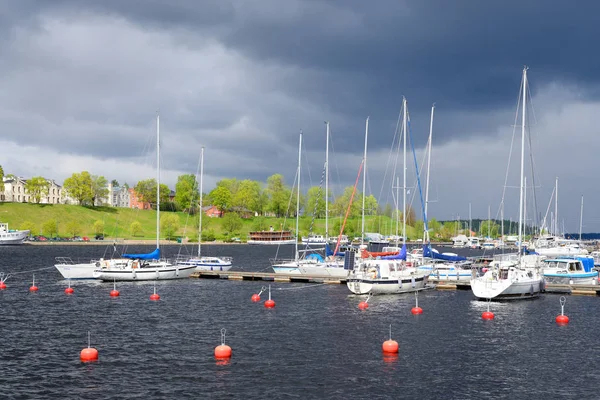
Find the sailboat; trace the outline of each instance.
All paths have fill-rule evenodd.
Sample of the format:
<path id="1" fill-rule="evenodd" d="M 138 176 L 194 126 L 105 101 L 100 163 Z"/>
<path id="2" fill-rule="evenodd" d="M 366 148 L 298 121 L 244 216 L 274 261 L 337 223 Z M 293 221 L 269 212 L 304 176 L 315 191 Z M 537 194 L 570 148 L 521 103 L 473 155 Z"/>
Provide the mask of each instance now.
<path id="1" fill-rule="evenodd" d="M 518 254 L 502 254 L 494 257 L 487 270 L 483 276 L 474 278 L 470 281 L 473 294 L 479 299 L 524 299 L 538 297 L 544 288 L 544 280 L 539 267 L 537 255 L 523 255 L 522 241 L 523 237 L 524 174 L 525 132 L 527 89 L 527 66 L 523 68 L 522 96 L 521 154 L 521 158 L 518 239 Z"/>
<path id="2" fill-rule="evenodd" d="M 203 175 L 204 153 L 204 146 L 201 150 L 200 184 L 199 191 L 200 191 L 199 208 L 200 209 L 199 216 L 199 225 L 198 252 L 197 256 L 186 260 L 178 261 L 176 265 L 185 266 L 194 265 L 197 271 L 226 271 L 230 269 L 232 265 L 232 257 L 201 256 L 202 229 L 202 218 L 203 212 L 202 208 L 203 202 Z"/>
<path id="3" fill-rule="evenodd" d="M 188 278 L 195 269 L 194 265 L 185 266 L 173 265 L 166 261 L 160 259 L 160 153 L 160 124 L 159 116 L 157 116 L 157 179 L 156 248 L 153 252 L 146 254 L 123 254 L 121 259 L 105 260 L 98 262 L 99 266 L 93 272 L 93 277 L 105 281 L 131 281 L 154 280 L 168 280 L 173 279 Z"/>
<path id="4" fill-rule="evenodd" d="M 407 265 L 406 260 L 407 254 L 406 241 L 406 161 L 407 103 L 404 97 L 403 103 L 404 158 L 403 191 L 404 196 L 403 205 L 403 245 L 399 254 L 385 257 L 359 259 L 348 275 L 347 286 L 350 291 L 355 294 L 392 294 L 405 293 L 424 289 L 430 272 L 424 271 L 419 271 L 416 267 Z M 364 193 L 366 169 L 366 162 L 368 127 L 368 118 L 367 120 L 365 139 L 363 189 L 362 232 L 364 232 Z"/>

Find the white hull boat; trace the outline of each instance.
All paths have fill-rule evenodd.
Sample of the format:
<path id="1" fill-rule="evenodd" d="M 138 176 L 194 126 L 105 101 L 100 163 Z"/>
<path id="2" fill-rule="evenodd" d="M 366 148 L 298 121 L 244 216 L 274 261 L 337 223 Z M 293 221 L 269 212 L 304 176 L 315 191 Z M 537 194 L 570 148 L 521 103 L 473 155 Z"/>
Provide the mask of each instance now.
<path id="1" fill-rule="evenodd" d="M 77 263 L 73 262 L 71 258 L 67 257 L 57 257 L 55 267 L 59 272 L 65 279 L 95 279 L 93 275 L 96 269 L 100 268 L 100 264 L 105 260 L 93 260 L 89 262 L 85 263 Z"/>
<path id="2" fill-rule="evenodd" d="M 0 223 L 0 245 L 18 245 L 23 244 L 24 240 L 29 236 L 30 232 L 29 230 L 9 230 L 8 224 L 4 223 Z"/>
<path id="3" fill-rule="evenodd" d="M 136 260 L 129 260 L 124 264 L 111 262 L 109 268 L 104 268 L 96 269 L 93 274 L 94 278 L 104 281 L 137 281 L 160 280 L 168 280 L 188 278 L 196 270 L 196 266 L 192 265 L 187 266 L 175 265 L 170 264 L 164 261 L 156 261 L 148 263 L 139 262 Z"/>
<path id="4" fill-rule="evenodd" d="M 279 245 L 294 244 L 296 243 L 295 239 L 273 240 L 253 240 L 251 239 L 247 241 L 247 244 L 252 245 Z"/>
<path id="5" fill-rule="evenodd" d="M 347 287 L 352 293 L 360 295 L 365 294 L 397 294 L 417 291 L 425 288 L 428 280 L 429 272 L 421 271 L 414 267 L 406 267 L 404 262 L 396 260 L 368 260 L 361 263 L 349 273 L 347 281 Z"/>
<path id="6" fill-rule="evenodd" d="M 598 271 L 594 269 L 594 259 L 591 257 L 564 257 L 560 258 L 543 260 L 543 275 L 547 283 L 573 285 L 596 285 L 598 282 Z"/>
<path id="7" fill-rule="evenodd" d="M 196 271 L 228 271 L 232 266 L 232 262 L 230 257 L 216 257 L 202 256 L 200 257 L 194 258 L 183 261 L 177 263 L 177 265 L 182 266 L 194 266 Z"/>
<path id="8" fill-rule="evenodd" d="M 343 260 L 342 263 L 328 262 L 324 264 L 318 265 L 303 264 L 299 268 L 300 273 L 304 275 L 315 276 L 330 276 L 334 278 L 338 278 L 343 279 L 347 278 L 349 274 L 349 269 L 344 269 Z"/>
<path id="9" fill-rule="evenodd" d="M 535 298 L 539 296 L 544 289 L 545 284 L 542 276 L 537 270 L 529 268 L 521 268 L 514 265 L 497 268 L 490 268 L 483 276 L 471 280 L 471 288 L 474 295 L 480 299 L 503 300 Z"/>

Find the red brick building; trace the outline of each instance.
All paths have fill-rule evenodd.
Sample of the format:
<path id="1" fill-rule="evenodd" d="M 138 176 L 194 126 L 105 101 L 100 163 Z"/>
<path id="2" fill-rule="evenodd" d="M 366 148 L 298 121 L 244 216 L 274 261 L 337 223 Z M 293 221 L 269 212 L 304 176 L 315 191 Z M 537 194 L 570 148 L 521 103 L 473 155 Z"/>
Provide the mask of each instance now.
<path id="1" fill-rule="evenodd" d="M 149 202 L 145 202 L 141 201 L 136 193 L 133 188 L 129 188 L 130 199 L 129 208 L 133 208 L 146 210 L 150 210 L 151 206 Z"/>

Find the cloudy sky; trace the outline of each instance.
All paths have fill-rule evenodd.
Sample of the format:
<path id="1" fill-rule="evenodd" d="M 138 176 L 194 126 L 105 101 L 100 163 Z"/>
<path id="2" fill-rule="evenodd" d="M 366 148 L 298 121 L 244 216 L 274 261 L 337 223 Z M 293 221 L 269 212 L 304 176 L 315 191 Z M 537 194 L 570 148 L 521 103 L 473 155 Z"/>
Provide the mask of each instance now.
<path id="1" fill-rule="evenodd" d="M 430 190 L 430 217 L 468 220 L 470 203 L 473 219 L 497 215 L 507 175 L 505 217 L 518 221 L 520 127 L 509 160 L 523 66 L 528 65 L 532 108 L 528 109 L 527 185 L 535 180 L 536 210 L 543 217 L 549 205 L 556 176 L 559 180 L 559 222 L 570 232 L 578 232 L 581 199 L 584 195 L 584 232 L 600 232 L 600 211 L 595 204 L 600 192 L 598 181 L 600 138 L 600 56 L 596 44 L 600 29 L 596 21 L 600 6 L 594 1 L 578 1 L 577 6 L 553 0 L 484 2 L 476 0 L 447 1 L 361 0 L 104 0 L 19 0 L 0 4 L 0 163 L 6 172 L 25 177 L 40 175 L 60 181 L 81 170 L 131 184 L 154 176 L 155 112 L 161 113 L 162 179 L 173 188 L 178 174 L 196 173 L 201 145 L 205 147 L 205 188 L 208 192 L 221 177 L 264 180 L 274 173 L 282 173 L 291 186 L 297 165 L 298 131 L 304 130 L 302 186 L 318 185 L 325 156 L 325 119 L 331 122 L 330 166 L 333 195 L 353 184 L 362 157 L 366 116 L 370 116 L 367 190 L 383 202 L 391 201 L 390 179 L 396 153 L 391 150 L 403 96 L 407 97 L 416 156 L 421 163 L 427 139 L 431 104 L 436 103 Z M 408 187 L 415 185 L 412 151 L 407 158 Z M 534 189 L 527 190 L 527 213 L 533 219 Z"/>

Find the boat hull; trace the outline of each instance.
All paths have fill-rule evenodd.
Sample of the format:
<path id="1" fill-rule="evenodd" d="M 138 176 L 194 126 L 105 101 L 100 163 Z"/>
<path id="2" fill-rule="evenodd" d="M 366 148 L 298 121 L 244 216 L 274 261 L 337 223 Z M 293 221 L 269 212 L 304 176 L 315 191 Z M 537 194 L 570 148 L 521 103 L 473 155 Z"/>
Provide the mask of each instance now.
<path id="1" fill-rule="evenodd" d="M 574 285 L 596 285 L 598 282 L 598 272 L 588 272 L 590 273 L 566 274 L 560 274 L 544 273 L 544 278 L 547 283 L 557 284 Z"/>
<path id="2" fill-rule="evenodd" d="M 68 264 L 55 264 L 55 267 L 59 272 L 65 279 L 94 279 L 94 272 L 98 267 L 97 263 L 92 263 Z"/>
<path id="3" fill-rule="evenodd" d="M 544 288 L 544 281 L 540 278 L 536 278 L 521 280 L 494 280 L 484 279 L 485 277 L 474 279 L 471 280 L 471 288 L 474 295 L 480 299 L 504 300 L 519 299 L 525 299 L 538 297 Z"/>
<path id="4" fill-rule="evenodd" d="M 350 270 L 344 269 L 343 265 L 336 266 L 322 265 L 324 266 L 312 265 L 307 265 L 301 266 L 299 268 L 300 273 L 304 275 L 315 276 L 327 275 L 336 278 L 344 279 L 348 277 L 349 271 Z"/>
<path id="5" fill-rule="evenodd" d="M 289 240 L 274 240 L 270 241 L 260 240 L 249 240 L 248 239 L 247 244 L 252 245 L 280 245 L 291 244 L 295 244 L 295 239 L 291 239 Z"/>
<path id="6" fill-rule="evenodd" d="M 25 231 L 3 232 L 0 233 L 0 245 L 19 245 L 23 244 L 24 240 L 29 236 L 30 231 L 26 230 Z"/>
<path id="7" fill-rule="evenodd" d="M 195 271 L 196 266 L 177 266 L 140 268 L 134 269 L 130 268 L 118 269 L 96 269 L 93 274 L 94 278 L 104 281 L 139 281 L 162 280 L 168 280 L 189 278 L 191 274 Z"/>
<path id="8" fill-rule="evenodd" d="M 412 292 L 424 289 L 427 282 L 427 276 L 420 275 L 420 276 L 400 278 L 398 279 L 369 279 L 349 277 L 347 281 L 347 288 L 354 294 L 361 295 L 370 293 L 374 295 L 381 294 L 396 294 Z"/>

